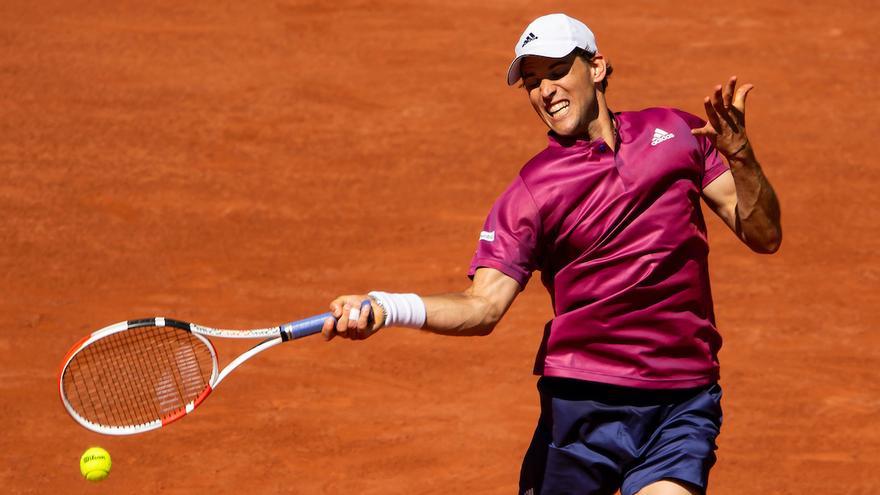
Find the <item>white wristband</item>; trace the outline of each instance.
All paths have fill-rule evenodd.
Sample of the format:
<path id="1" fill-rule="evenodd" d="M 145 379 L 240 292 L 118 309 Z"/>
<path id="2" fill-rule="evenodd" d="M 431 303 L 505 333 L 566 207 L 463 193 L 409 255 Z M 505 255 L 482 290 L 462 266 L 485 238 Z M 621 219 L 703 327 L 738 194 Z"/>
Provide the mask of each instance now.
<path id="1" fill-rule="evenodd" d="M 424 303 L 421 298 L 416 294 L 411 293 L 405 294 L 371 291 L 368 295 L 374 298 L 379 306 L 381 306 L 385 313 L 385 320 L 384 327 L 390 327 L 395 326 L 413 328 L 422 328 L 426 320 L 426 311 Z"/>

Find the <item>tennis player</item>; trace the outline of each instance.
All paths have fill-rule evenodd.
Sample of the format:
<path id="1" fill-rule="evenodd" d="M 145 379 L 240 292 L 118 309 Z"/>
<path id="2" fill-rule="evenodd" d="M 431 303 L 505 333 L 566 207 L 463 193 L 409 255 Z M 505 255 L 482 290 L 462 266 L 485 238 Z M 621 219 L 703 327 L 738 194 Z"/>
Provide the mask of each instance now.
<path id="1" fill-rule="evenodd" d="M 735 77 L 705 98 L 706 121 L 677 109 L 655 108 L 629 112 L 610 112 L 606 98 L 612 67 L 598 49 L 593 33 L 581 22 L 560 13 L 540 17 L 527 26 L 517 42 L 507 84 L 521 82 L 532 107 L 549 129 L 549 146 L 527 162 L 493 206 L 484 225 L 469 271 L 473 283 L 461 293 L 427 296 L 381 292 L 342 296 L 330 303 L 339 322 L 325 321 L 324 337 L 366 338 L 385 326 L 403 326 L 449 335 L 486 335 L 492 331 L 536 269 L 552 298 L 554 317 L 546 326 L 535 365 L 542 412 L 521 468 L 520 494 L 570 494 L 674 495 L 705 493 L 722 418 L 718 352 L 722 342 L 716 327 L 709 281 L 707 232 L 700 206 L 701 197 L 746 245 L 758 253 L 775 253 L 781 242 L 780 210 L 776 194 L 761 169 L 745 130 L 745 102 L 752 85 L 737 86 Z"/>

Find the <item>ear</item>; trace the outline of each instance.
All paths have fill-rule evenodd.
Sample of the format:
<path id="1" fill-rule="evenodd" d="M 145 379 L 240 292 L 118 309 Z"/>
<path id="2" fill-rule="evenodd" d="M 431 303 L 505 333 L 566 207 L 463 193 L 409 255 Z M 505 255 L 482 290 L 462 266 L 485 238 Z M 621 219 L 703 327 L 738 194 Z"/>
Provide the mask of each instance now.
<path id="1" fill-rule="evenodd" d="M 598 83 L 601 81 L 603 81 L 606 75 L 607 67 L 607 62 L 604 56 L 600 53 L 596 53 L 590 62 L 590 74 L 594 83 Z"/>

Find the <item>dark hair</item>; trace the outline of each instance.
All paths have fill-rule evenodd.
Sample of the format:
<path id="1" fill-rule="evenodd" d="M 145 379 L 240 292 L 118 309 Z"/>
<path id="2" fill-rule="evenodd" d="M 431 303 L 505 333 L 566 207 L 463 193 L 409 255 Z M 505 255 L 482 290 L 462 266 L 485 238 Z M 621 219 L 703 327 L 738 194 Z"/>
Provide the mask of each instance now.
<path id="1" fill-rule="evenodd" d="M 583 60 L 588 63 L 592 61 L 596 54 L 587 50 L 583 49 L 577 46 L 574 50 L 575 55 Z M 606 59 L 606 71 L 604 79 L 600 82 L 602 91 L 607 90 L 608 82 L 608 78 L 612 75 L 613 69 L 612 65 L 609 60 Z"/>

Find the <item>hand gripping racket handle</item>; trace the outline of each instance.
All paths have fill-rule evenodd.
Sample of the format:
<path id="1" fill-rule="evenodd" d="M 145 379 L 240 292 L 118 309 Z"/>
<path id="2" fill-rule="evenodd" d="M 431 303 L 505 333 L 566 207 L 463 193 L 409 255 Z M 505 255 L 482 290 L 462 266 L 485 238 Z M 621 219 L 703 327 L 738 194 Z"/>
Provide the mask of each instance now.
<path id="1" fill-rule="evenodd" d="M 337 320 L 333 314 L 328 312 L 323 314 L 317 315 L 304 319 L 284 324 L 280 326 L 281 336 L 282 342 L 284 342 L 312 335 L 321 331 L 325 320 L 329 317 L 333 318 L 335 324 Z M 367 299 L 361 302 L 361 307 L 371 304 L 371 300 Z M 371 326 L 373 322 L 373 315 L 371 310 L 368 322 Z"/>
<path id="2" fill-rule="evenodd" d="M 330 312 L 318 315 L 284 324 L 280 326 L 282 341 L 286 341 L 300 338 L 319 333 L 322 329 L 324 322 L 328 317 L 332 317 L 336 322 L 336 318 Z"/>

